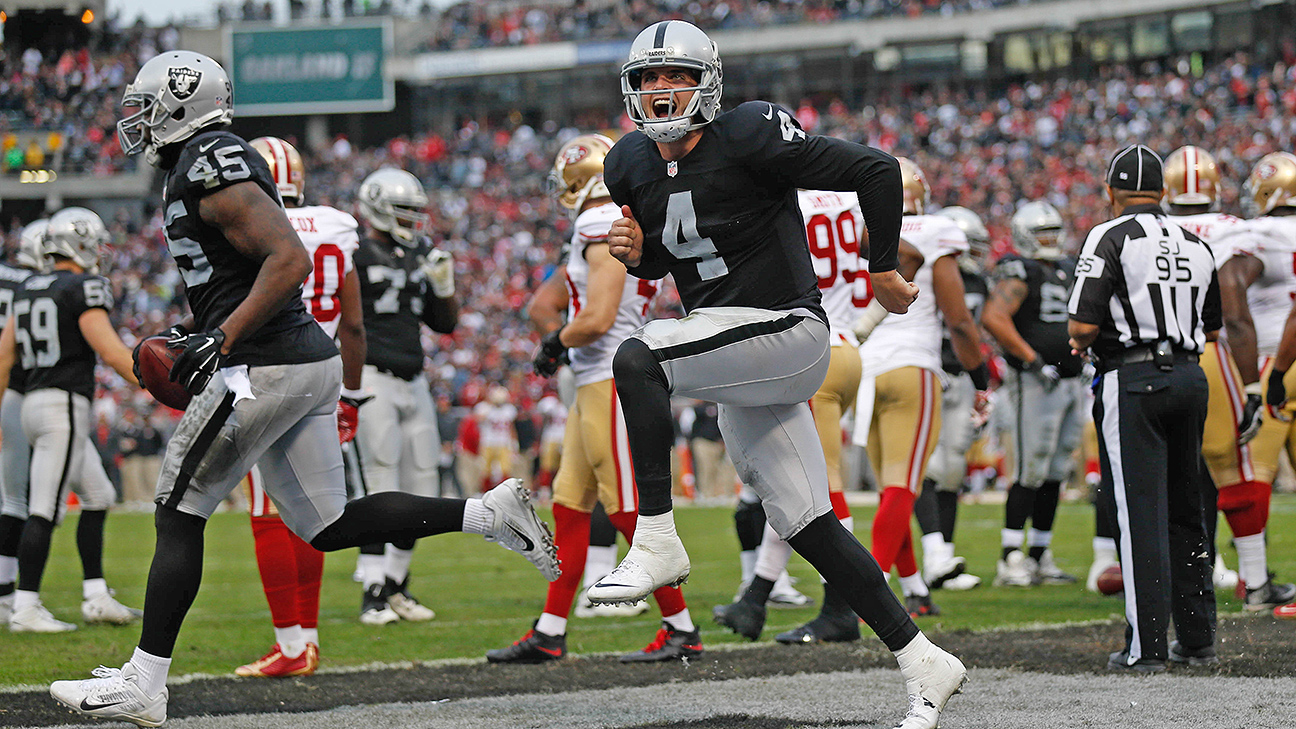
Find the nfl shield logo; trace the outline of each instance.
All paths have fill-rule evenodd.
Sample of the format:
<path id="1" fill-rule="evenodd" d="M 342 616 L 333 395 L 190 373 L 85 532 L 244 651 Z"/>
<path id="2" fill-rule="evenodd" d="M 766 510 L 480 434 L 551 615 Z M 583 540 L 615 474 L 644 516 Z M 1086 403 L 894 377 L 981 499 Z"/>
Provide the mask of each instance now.
<path id="1" fill-rule="evenodd" d="M 669 161 L 667 167 L 667 173 L 669 177 L 675 177 L 678 172 L 678 161 Z"/>

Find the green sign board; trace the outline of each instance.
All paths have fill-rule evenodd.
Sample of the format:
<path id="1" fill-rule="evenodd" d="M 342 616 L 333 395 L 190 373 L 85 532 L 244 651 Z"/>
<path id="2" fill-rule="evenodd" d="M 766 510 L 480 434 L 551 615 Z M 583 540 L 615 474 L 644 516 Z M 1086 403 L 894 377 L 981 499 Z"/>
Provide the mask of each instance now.
<path id="1" fill-rule="evenodd" d="M 226 58 L 234 89 L 234 109 L 237 116 L 253 116 L 388 111 L 394 107 L 393 85 L 385 70 L 391 32 L 389 23 L 380 24 L 321 26 L 299 28 L 239 27 L 228 30 Z"/>

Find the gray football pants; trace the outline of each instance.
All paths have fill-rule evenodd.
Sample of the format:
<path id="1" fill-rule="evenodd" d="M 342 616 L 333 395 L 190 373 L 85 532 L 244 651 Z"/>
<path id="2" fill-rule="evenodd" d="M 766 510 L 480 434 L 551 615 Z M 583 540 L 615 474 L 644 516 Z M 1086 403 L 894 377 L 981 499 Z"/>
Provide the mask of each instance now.
<path id="1" fill-rule="evenodd" d="M 192 400 L 167 447 L 158 482 L 156 501 L 164 506 L 207 519 L 255 463 L 260 469 L 265 491 L 274 502 L 284 522 L 307 543 L 341 515 L 347 502 L 336 416 L 341 383 L 341 357 L 337 356 L 323 361 L 299 364 L 248 367 L 254 398 L 234 402 L 235 397 L 219 374 Z"/>
<path id="2" fill-rule="evenodd" d="M 971 420 L 976 396 L 976 391 L 967 373 L 960 373 L 951 377 L 949 386 L 942 392 L 942 420 L 939 441 L 927 463 L 926 476 L 935 481 L 938 491 L 958 493 L 966 475 L 967 453 L 976 437 L 977 430 Z"/>
<path id="3" fill-rule="evenodd" d="M 807 310 L 774 311 L 743 307 L 699 308 L 683 319 L 655 320 L 633 334 L 652 349 L 665 373 L 672 394 L 719 403 L 719 423 L 728 452 L 741 480 L 761 497 L 771 527 L 784 539 L 792 537 L 811 521 L 831 510 L 826 464 L 808 401 L 822 384 L 829 365 L 829 328 Z"/>
<path id="4" fill-rule="evenodd" d="M 1050 388 L 1038 374 L 1008 368 L 1001 391 L 1006 395 L 1002 423 L 1010 435 L 1014 456 L 1014 481 L 1027 488 L 1038 488 L 1044 481 L 1064 481 L 1070 477 L 1074 467 L 1074 453 L 1083 435 L 1083 390 L 1085 383 L 1082 377 L 1063 378 Z"/>
<path id="5" fill-rule="evenodd" d="M 106 511 L 115 499 L 115 490 L 105 471 L 101 458 L 91 439 L 91 406 L 87 397 L 57 388 L 42 388 L 19 396 L 22 428 L 25 442 L 18 443 L 20 454 L 12 454 L 16 460 L 30 452 L 29 472 L 26 481 L 26 514 L 13 514 L 22 518 L 41 517 L 56 523 L 61 521 L 66 508 L 68 489 L 74 490 L 81 500 L 83 510 Z M 5 401 L 14 393 L 6 393 Z"/>
<path id="6" fill-rule="evenodd" d="M 418 376 L 408 381 L 380 371 L 370 364 L 363 368 L 363 385 L 366 393 L 375 397 L 359 409 L 359 422 L 355 442 L 358 446 L 359 465 L 363 494 L 397 491 L 422 496 L 437 496 L 439 491 L 438 462 L 441 446 L 435 408 L 426 378 Z"/>

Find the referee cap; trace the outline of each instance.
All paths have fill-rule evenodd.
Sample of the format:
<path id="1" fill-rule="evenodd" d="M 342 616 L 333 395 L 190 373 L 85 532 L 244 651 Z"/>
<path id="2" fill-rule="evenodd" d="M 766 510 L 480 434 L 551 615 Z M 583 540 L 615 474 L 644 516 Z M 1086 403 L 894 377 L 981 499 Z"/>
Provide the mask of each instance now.
<path id="1" fill-rule="evenodd" d="M 1124 148 L 1113 157 L 1106 176 L 1107 184 L 1113 188 L 1134 191 L 1161 192 L 1163 188 L 1163 167 L 1161 158 L 1151 149 L 1141 144 L 1135 144 Z"/>

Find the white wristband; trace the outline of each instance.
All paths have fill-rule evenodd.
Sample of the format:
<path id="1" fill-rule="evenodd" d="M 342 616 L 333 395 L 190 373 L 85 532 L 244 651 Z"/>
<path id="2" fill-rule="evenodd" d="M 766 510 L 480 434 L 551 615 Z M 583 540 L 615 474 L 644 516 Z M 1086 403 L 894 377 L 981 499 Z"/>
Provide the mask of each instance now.
<path id="1" fill-rule="evenodd" d="M 1244 392 L 1248 395 L 1254 395 L 1263 397 L 1263 386 L 1259 381 L 1254 383 L 1251 383 L 1244 386 Z"/>
<path id="2" fill-rule="evenodd" d="M 340 397 L 355 399 L 359 399 L 365 396 L 365 391 L 362 389 L 358 389 L 352 390 L 342 386 L 340 393 Z"/>

